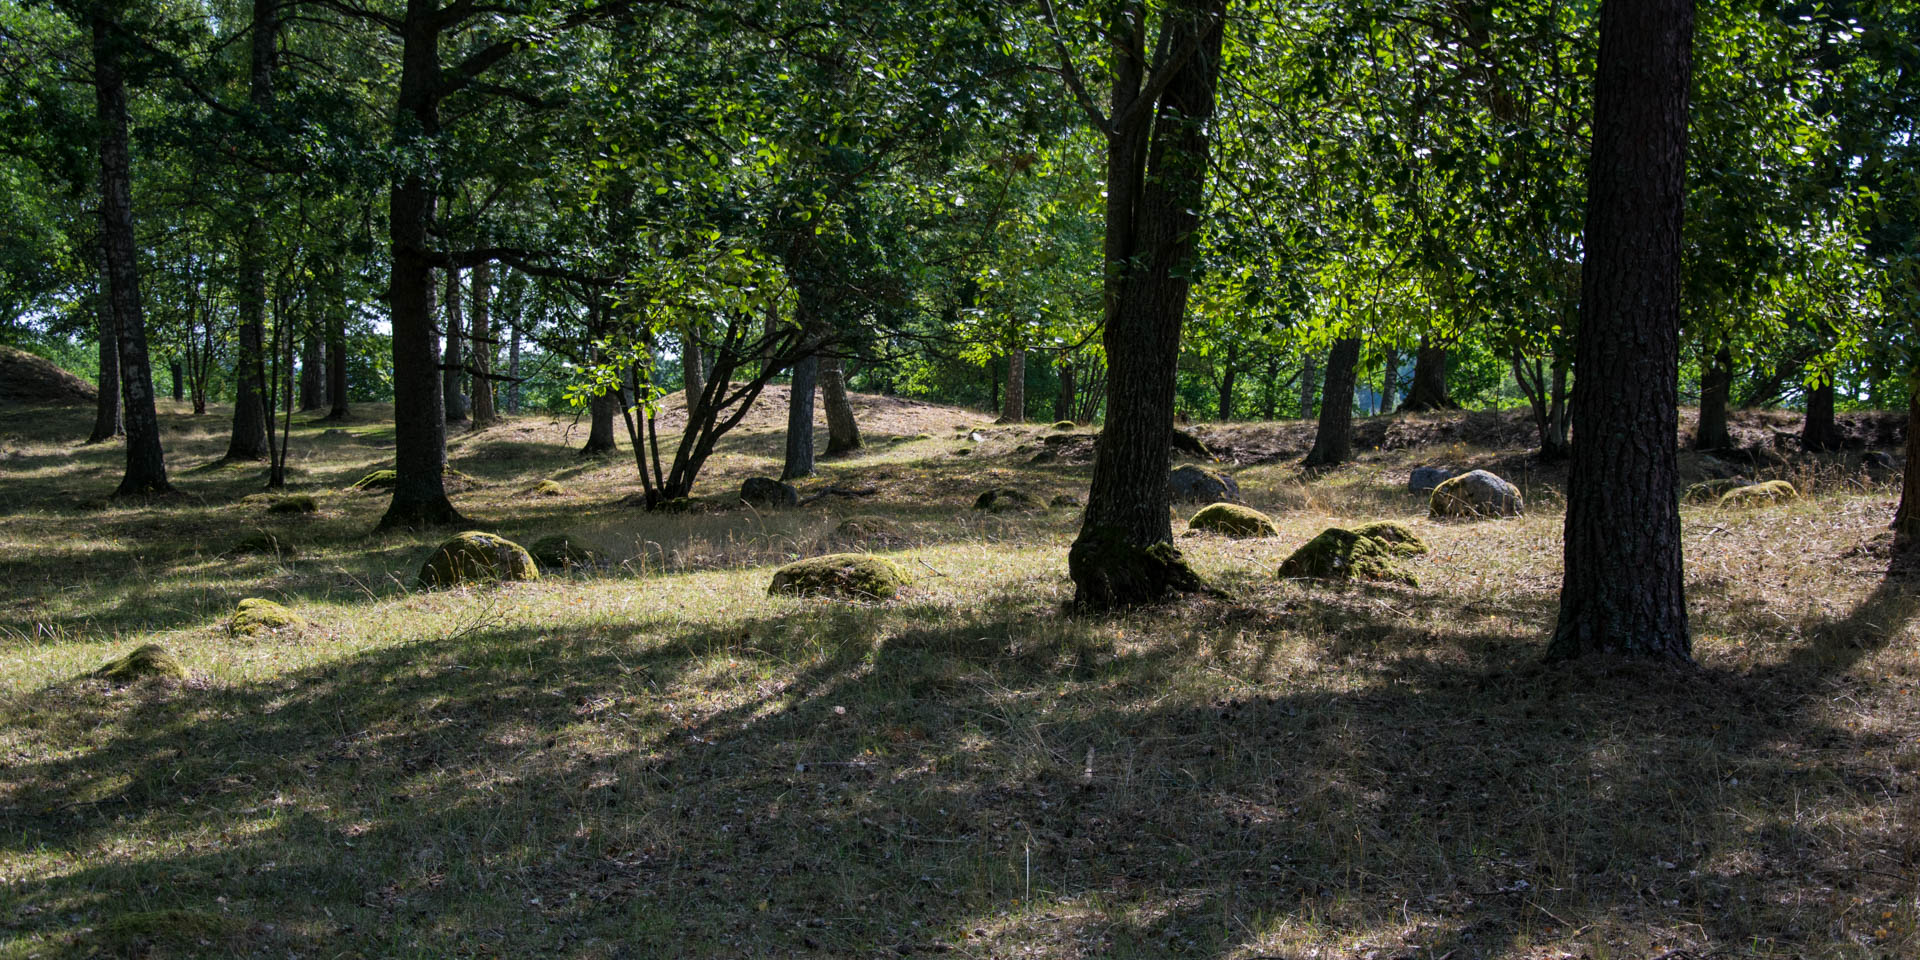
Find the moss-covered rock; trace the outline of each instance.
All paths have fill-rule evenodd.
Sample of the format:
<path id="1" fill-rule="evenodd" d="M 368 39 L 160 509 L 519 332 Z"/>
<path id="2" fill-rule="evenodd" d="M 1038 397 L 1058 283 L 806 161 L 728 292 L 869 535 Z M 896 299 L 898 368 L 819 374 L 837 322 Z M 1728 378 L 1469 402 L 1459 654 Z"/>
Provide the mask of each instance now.
<path id="1" fill-rule="evenodd" d="M 150 643 L 136 648 L 123 656 L 111 660 L 94 672 L 92 676 L 116 683 L 128 683 L 150 678 L 183 679 L 188 676 L 188 671 L 181 662 L 162 646 Z"/>
<path id="2" fill-rule="evenodd" d="M 240 601 L 227 624 L 228 633 L 238 636 L 256 636 L 260 634 L 290 628 L 297 629 L 306 626 L 306 621 L 288 608 L 276 602 L 260 598 L 248 598 Z"/>
<path id="3" fill-rule="evenodd" d="M 349 489 L 359 491 L 382 490 L 388 490 L 393 488 L 397 482 L 397 471 L 393 469 L 378 469 L 367 474 L 352 484 Z"/>
<path id="4" fill-rule="evenodd" d="M 1790 482 L 1783 480 L 1772 480 L 1740 487 L 1728 491 L 1720 497 L 1719 503 L 1723 506 L 1753 506 L 1792 500 L 1799 497 L 1798 491 Z"/>
<path id="5" fill-rule="evenodd" d="M 1377 540 L 1387 545 L 1390 550 L 1401 556 L 1413 556 L 1428 553 L 1430 548 L 1421 538 L 1405 525 L 1399 522 L 1382 520 L 1369 522 L 1353 529 L 1359 535 Z"/>
<path id="6" fill-rule="evenodd" d="M 227 550 L 225 555 L 231 557 L 256 555 L 277 557 L 283 559 L 289 559 L 298 556 L 298 550 L 291 542 L 280 536 L 270 532 L 261 531 L 250 535 L 240 540 Z"/>
<path id="7" fill-rule="evenodd" d="M 555 480 L 549 479 L 544 479 L 534 486 L 530 492 L 535 496 L 548 497 L 558 497 L 566 494 L 566 487 Z"/>
<path id="8" fill-rule="evenodd" d="M 1751 484 L 1747 479 L 1734 477 L 1708 479 L 1688 486 L 1681 497 L 1687 502 L 1698 503 L 1715 502 L 1731 491 Z"/>
<path id="9" fill-rule="evenodd" d="M 1055 422 L 1051 425 L 1051 429 L 1057 431 L 1070 431 L 1078 429 L 1078 424 L 1071 420 L 1060 420 Z"/>
<path id="10" fill-rule="evenodd" d="M 541 571 L 550 572 L 590 568 L 597 565 L 601 559 L 599 553 L 587 545 L 565 534 L 554 534 L 536 540 L 527 551 Z"/>
<path id="11" fill-rule="evenodd" d="M 297 494 L 278 498 L 270 502 L 265 511 L 270 514 L 311 514 L 317 512 L 317 502 L 313 496 L 305 494 Z"/>
<path id="12" fill-rule="evenodd" d="M 866 601 L 889 600 L 911 581 L 904 569 L 887 559 L 865 554 L 834 554 L 799 561 L 787 565 L 776 571 L 769 589 L 771 595 L 823 596 Z"/>
<path id="13" fill-rule="evenodd" d="M 1249 507 L 1228 503 L 1215 503 L 1203 508 L 1192 516 L 1188 522 L 1189 528 L 1219 533 L 1229 536 L 1246 538 L 1275 536 L 1278 532 L 1277 527 L 1267 515 Z"/>
<path id="14" fill-rule="evenodd" d="M 1361 579 L 1417 585 L 1416 579 L 1397 565 L 1395 550 L 1384 542 L 1344 528 L 1328 528 L 1295 551 L 1279 567 L 1278 576 L 1282 578 L 1307 578 L 1337 580 Z"/>
<path id="15" fill-rule="evenodd" d="M 1017 488 L 997 488 L 983 493 L 974 502 L 973 509 L 997 513 L 1033 511 L 1043 509 L 1042 504 L 1030 494 Z"/>
<path id="16" fill-rule="evenodd" d="M 900 529 L 894 521 L 885 517 L 869 515 L 857 515 L 845 518 L 835 527 L 834 536 L 839 539 L 852 542 L 893 542 L 903 539 Z"/>
<path id="17" fill-rule="evenodd" d="M 441 544 L 422 565 L 416 583 L 417 588 L 428 589 L 478 582 L 506 580 L 538 580 L 541 574 L 530 553 L 518 544 L 499 536 L 479 531 L 469 531 L 457 535 Z"/>
<path id="18" fill-rule="evenodd" d="M 1474 470 L 1439 483 L 1430 494 L 1430 515 L 1437 518 L 1450 517 L 1465 518 L 1518 516 L 1524 512 L 1524 501 L 1518 487 L 1487 470 Z"/>

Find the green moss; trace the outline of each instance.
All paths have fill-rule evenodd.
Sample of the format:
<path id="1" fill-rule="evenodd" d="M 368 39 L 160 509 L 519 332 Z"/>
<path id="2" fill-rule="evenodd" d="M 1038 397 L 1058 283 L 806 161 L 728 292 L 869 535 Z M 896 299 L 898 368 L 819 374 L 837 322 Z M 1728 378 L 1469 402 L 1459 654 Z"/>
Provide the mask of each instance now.
<path id="1" fill-rule="evenodd" d="M 1395 553 L 1401 556 L 1411 556 L 1429 553 L 1429 546 L 1407 526 L 1398 521 L 1383 521 L 1369 522 L 1353 529 L 1354 533 L 1380 541 Z"/>
<path id="2" fill-rule="evenodd" d="M 1798 491 L 1790 482 L 1783 480 L 1773 480 L 1728 490 L 1719 500 L 1721 506 L 1748 506 L 1793 500 L 1799 497 Z"/>
<path id="3" fill-rule="evenodd" d="M 136 648 L 123 656 L 110 661 L 94 672 L 93 676 L 117 683 L 128 683 L 149 678 L 182 679 L 188 677 L 188 670 L 170 652 L 160 645 L 149 643 Z"/>
<path id="4" fill-rule="evenodd" d="M 564 534 L 545 536 L 532 544 L 528 552 L 540 570 L 548 572 L 569 570 L 579 568 L 589 568 L 598 564 L 601 558 L 598 552 Z"/>
<path id="5" fill-rule="evenodd" d="M 889 600 L 911 581 L 905 570 L 890 560 L 866 554 L 834 554 L 798 561 L 777 570 L 769 588 L 770 595 L 824 596 L 865 601 Z"/>
<path id="6" fill-rule="evenodd" d="M 1051 429 L 1058 431 L 1070 431 L 1078 429 L 1078 424 L 1071 420 L 1061 420 L 1051 424 Z"/>
<path id="7" fill-rule="evenodd" d="M 240 601 L 227 624 L 228 633 L 238 636 L 256 636 L 263 633 L 289 628 L 297 629 L 306 626 L 306 621 L 286 607 L 276 602 L 260 598 L 248 598 Z"/>
<path id="8" fill-rule="evenodd" d="M 393 469 L 381 469 L 370 472 L 351 485 L 349 489 L 361 491 L 393 489 L 397 481 L 397 472 Z"/>
<path id="9" fill-rule="evenodd" d="M 1267 537 L 1276 535 L 1278 531 L 1272 520 L 1264 513 L 1242 505 L 1227 503 L 1215 503 L 1203 508 L 1192 516 L 1188 523 L 1190 528 L 1214 532 L 1234 537 Z"/>
<path id="10" fill-rule="evenodd" d="M 878 516 L 858 515 L 845 518 L 836 526 L 835 537 L 850 541 L 891 541 L 900 539 L 899 527 L 890 519 Z"/>
<path id="11" fill-rule="evenodd" d="M 416 583 L 418 589 L 453 586 L 466 583 L 505 580 L 539 580 L 539 569 L 527 550 L 510 540 L 485 532 L 469 531 L 460 534 L 443 543 L 422 565 Z"/>
<path id="12" fill-rule="evenodd" d="M 266 508 L 266 512 L 270 514 L 309 514 L 317 512 L 317 502 L 313 496 L 305 494 L 298 494 L 279 498 L 272 501 Z"/>
<path id="13" fill-rule="evenodd" d="M 530 491 L 535 495 L 545 497 L 557 497 L 566 494 L 566 488 L 557 481 L 550 479 L 544 479 Z"/>
<path id="14" fill-rule="evenodd" d="M 292 543 L 275 534 L 263 531 L 248 536 L 239 541 L 227 551 L 227 556 L 265 555 L 286 559 L 298 556 L 298 550 Z"/>
<path id="15" fill-rule="evenodd" d="M 1707 480 L 1688 486 L 1683 494 L 1683 500 L 1696 503 L 1717 501 L 1731 491 L 1748 485 L 1747 480 L 1736 478 L 1721 478 Z"/>
<path id="16" fill-rule="evenodd" d="M 1328 528 L 1298 549 L 1282 563 L 1278 571 L 1278 577 L 1343 580 L 1360 579 L 1417 585 L 1417 579 L 1397 566 L 1395 550 L 1386 543 L 1344 528 Z"/>
<path id="17" fill-rule="evenodd" d="M 997 488 L 983 493 L 974 502 L 973 509 L 984 510 L 995 513 L 1041 510 L 1042 506 L 1038 500 L 1026 492 L 1016 488 Z"/>

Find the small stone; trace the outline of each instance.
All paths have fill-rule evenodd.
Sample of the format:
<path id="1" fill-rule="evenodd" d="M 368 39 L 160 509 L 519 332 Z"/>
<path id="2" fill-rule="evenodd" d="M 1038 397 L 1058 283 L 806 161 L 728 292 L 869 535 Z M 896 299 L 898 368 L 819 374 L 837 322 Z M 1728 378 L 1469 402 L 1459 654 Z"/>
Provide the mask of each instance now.
<path id="1" fill-rule="evenodd" d="M 306 626 L 306 622 L 291 610 L 279 603 L 261 598 L 247 598 L 239 602 L 227 625 L 228 632 L 236 636 L 254 636 L 289 628 L 297 629 Z"/>
<path id="2" fill-rule="evenodd" d="M 185 679 L 189 674 L 183 664 L 163 647 L 157 644 L 149 643 L 136 648 L 123 656 L 110 661 L 95 671 L 92 676 L 121 684 L 152 678 L 167 679 Z"/>

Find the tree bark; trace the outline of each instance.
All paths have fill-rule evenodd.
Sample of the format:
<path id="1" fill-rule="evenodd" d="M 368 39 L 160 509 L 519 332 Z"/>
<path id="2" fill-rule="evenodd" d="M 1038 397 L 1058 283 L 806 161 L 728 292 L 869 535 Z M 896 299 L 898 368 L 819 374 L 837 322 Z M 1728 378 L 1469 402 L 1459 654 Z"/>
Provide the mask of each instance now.
<path id="1" fill-rule="evenodd" d="M 1013 348 L 1007 355 L 1007 365 L 1005 380 L 1004 401 L 998 423 L 1025 423 L 1026 396 L 1025 391 L 1026 367 L 1026 352 L 1024 348 Z"/>
<path id="2" fill-rule="evenodd" d="M 229 460 L 260 460 L 271 456 L 266 419 L 272 414 L 266 404 L 264 330 L 267 290 L 264 219 L 260 207 L 268 190 L 264 176 L 256 173 L 245 176 L 245 218 L 238 260 L 240 276 L 238 285 L 239 341 L 236 362 L 236 398 L 230 442 L 225 458 Z M 249 103 L 259 113 L 271 111 L 279 25 L 275 0 L 252 0 L 249 73 Z"/>
<path id="3" fill-rule="evenodd" d="M 1109 368 L 1106 425 L 1099 439 L 1083 525 L 1067 557 L 1077 606 L 1094 609 L 1162 601 L 1173 594 L 1208 589 L 1171 544 L 1169 466 L 1179 342 L 1189 293 L 1199 208 L 1203 207 L 1210 143 L 1208 131 L 1219 74 L 1226 0 L 1174 0 L 1162 9 L 1160 51 L 1193 51 L 1190 56 L 1164 52 L 1155 70 L 1168 72 L 1156 103 L 1145 99 L 1155 78 L 1147 76 L 1145 5 L 1122 7 L 1111 27 L 1110 110 L 1117 127 L 1108 136 L 1103 291 L 1105 324 L 1102 336 Z"/>
<path id="4" fill-rule="evenodd" d="M 811 354 L 794 364 L 792 369 L 784 465 L 780 480 L 790 480 L 812 476 L 815 472 L 815 462 L 813 438 L 815 392 L 819 361 L 818 354 Z"/>
<path id="5" fill-rule="evenodd" d="M 511 328 L 508 357 L 508 374 L 510 379 L 507 391 L 507 407 L 509 412 L 518 415 L 521 411 L 521 393 L 520 373 L 521 339 L 517 317 Z"/>
<path id="6" fill-rule="evenodd" d="M 681 333 L 683 380 L 687 416 L 690 420 L 696 415 L 699 402 L 705 388 L 703 351 L 691 325 Z"/>
<path id="7" fill-rule="evenodd" d="M 1308 419 L 1315 417 L 1316 405 L 1320 391 L 1320 370 L 1317 358 L 1310 356 L 1304 360 L 1300 380 L 1300 390 L 1297 407 L 1298 419 Z"/>
<path id="8" fill-rule="evenodd" d="M 161 444 L 138 281 L 138 265 L 131 196 L 131 169 L 125 82 L 120 58 L 124 42 L 118 25 L 108 20 L 103 6 L 96 6 L 90 18 L 94 64 L 94 82 L 98 120 L 102 230 L 108 297 L 115 327 L 126 445 L 126 468 L 115 496 L 138 496 L 170 492 Z"/>
<path id="9" fill-rule="evenodd" d="M 829 353 L 819 357 L 818 379 L 820 397 L 826 417 L 829 435 L 826 453 L 828 457 L 843 456 L 861 448 L 863 442 L 851 405 L 844 372 L 843 358 Z"/>
<path id="10" fill-rule="evenodd" d="M 1398 391 L 1400 355 L 1398 350 L 1387 350 L 1383 357 L 1382 383 L 1379 408 L 1382 413 L 1394 410 L 1396 395 Z"/>
<path id="11" fill-rule="evenodd" d="M 98 348 L 99 370 L 97 382 L 96 416 L 92 430 L 86 442 L 90 444 L 103 442 L 125 435 L 122 417 L 120 376 L 118 361 L 119 345 L 113 303 L 109 292 L 110 282 L 103 244 L 100 254 L 98 302 Z"/>
<path id="12" fill-rule="evenodd" d="M 1840 449 L 1843 444 L 1843 439 L 1837 428 L 1835 417 L 1835 386 L 1830 374 L 1821 384 L 1807 389 L 1806 409 L 1802 430 L 1801 440 L 1802 450 L 1809 452 L 1826 452 Z"/>
<path id="13" fill-rule="evenodd" d="M 1459 405 L 1451 398 L 1447 381 L 1448 350 L 1443 346 L 1433 346 L 1429 337 L 1423 336 L 1420 345 L 1416 351 L 1415 366 L 1406 398 L 1398 409 L 1402 412 L 1459 409 Z"/>
<path id="14" fill-rule="evenodd" d="M 183 364 L 180 360 L 169 360 L 169 368 L 172 398 L 176 403 L 185 400 L 185 378 Z"/>
<path id="15" fill-rule="evenodd" d="M 1693 449 L 1701 451 L 1718 451 L 1732 447 L 1728 421 L 1728 407 L 1733 379 L 1732 362 L 1729 346 L 1722 344 L 1702 372 L 1699 414 Z"/>
<path id="16" fill-rule="evenodd" d="M 1059 387 L 1054 401 L 1053 417 L 1056 422 L 1070 420 L 1074 417 L 1076 385 L 1076 371 L 1072 362 L 1068 360 L 1059 364 Z"/>
<path id="17" fill-rule="evenodd" d="M 1356 337 L 1347 337 L 1335 342 L 1329 352 L 1326 368 L 1325 383 L 1314 444 L 1302 464 L 1309 467 L 1331 466 L 1351 460 L 1352 455 L 1352 417 L 1358 362 L 1362 341 Z"/>
<path id="18" fill-rule="evenodd" d="M 445 272 L 445 295 L 442 307 L 444 322 L 444 352 L 441 365 L 443 400 L 446 420 L 451 423 L 468 421 L 468 408 L 462 381 L 464 328 L 460 268 L 447 268 Z"/>
<path id="19" fill-rule="evenodd" d="M 327 323 L 327 368 L 328 382 L 327 393 L 330 403 L 330 410 L 326 419 L 333 421 L 345 421 L 350 415 L 350 406 L 347 394 L 347 347 L 345 333 L 345 303 L 336 301 L 331 306 L 330 317 Z"/>
<path id="20" fill-rule="evenodd" d="M 1905 459 L 1901 497 L 1892 526 L 1896 550 L 1908 557 L 1920 552 L 1920 375 L 1910 374 L 1908 383 L 1909 403 L 1905 442 Z"/>
<path id="21" fill-rule="evenodd" d="M 1677 499 L 1677 397 L 1681 254 L 1693 0 L 1604 0 L 1601 5 L 1579 330 L 1573 392 L 1574 434 L 1564 538 L 1565 570 L 1557 625 L 1547 650 L 1550 660 L 1604 653 L 1687 661 L 1691 659 Z"/>
<path id="22" fill-rule="evenodd" d="M 471 296 L 472 312 L 471 323 L 473 346 L 471 353 L 473 373 L 471 378 L 472 418 L 476 427 L 492 423 L 497 419 L 491 375 L 493 367 L 494 346 L 490 312 L 492 277 L 491 263 L 483 262 L 473 268 L 471 279 Z"/>
<path id="23" fill-rule="evenodd" d="M 301 358 L 299 376 L 299 409 L 304 412 L 317 409 L 323 405 L 324 381 L 324 358 L 322 342 L 317 333 L 309 332 L 302 339 Z"/>
<path id="24" fill-rule="evenodd" d="M 1223 422 L 1232 420 L 1235 410 L 1235 392 L 1237 384 L 1238 366 L 1238 343 L 1229 343 L 1224 360 L 1225 367 L 1221 379 L 1217 396 L 1217 405 L 1218 419 Z"/>

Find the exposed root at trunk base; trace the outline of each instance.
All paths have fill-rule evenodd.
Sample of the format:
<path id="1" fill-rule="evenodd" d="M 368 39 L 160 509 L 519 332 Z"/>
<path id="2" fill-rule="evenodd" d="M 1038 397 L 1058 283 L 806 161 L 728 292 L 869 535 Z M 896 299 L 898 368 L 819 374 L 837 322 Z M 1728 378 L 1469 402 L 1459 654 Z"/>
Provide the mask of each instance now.
<path id="1" fill-rule="evenodd" d="M 396 499 L 376 527 L 375 532 L 397 529 L 419 530 L 431 528 L 455 526 L 470 527 L 475 525 L 453 508 L 443 497 L 438 503 L 420 501 L 403 503 Z"/>
<path id="2" fill-rule="evenodd" d="M 1226 596 L 1197 575 L 1171 543 L 1160 542 L 1144 546 L 1134 545 L 1119 528 L 1104 526 L 1084 529 L 1069 551 L 1069 573 L 1077 587 L 1073 604 L 1076 610 L 1102 610 L 1161 603 L 1182 594 L 1199 593 L 1217 597 Z"/>

